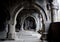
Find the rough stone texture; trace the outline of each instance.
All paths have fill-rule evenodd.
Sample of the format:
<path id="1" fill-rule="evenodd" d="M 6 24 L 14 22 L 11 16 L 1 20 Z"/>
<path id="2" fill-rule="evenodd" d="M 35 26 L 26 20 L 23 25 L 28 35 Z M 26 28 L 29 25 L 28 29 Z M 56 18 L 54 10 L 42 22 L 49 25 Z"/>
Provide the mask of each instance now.
<path id="1" fill-rule="evenodd" d="M 45 24 L 45 27 L 43 25 L 42 28 L 44 28 L 46 32 L 48 27 L 47 25 L 49 25 L 49 23 L 48 23 L 50 21 L 51 22 L 51 19 L 53 19 L 53 21 L 52 22 L 55 22 L 56 21 L 57 22 L 57 16 L 56 16 L 58 13 L 57 13 L 58 12 L 58 8 L 56 8 L 59 5 L 57 4 L 57 0 L 49 1 L 49 2 L 46 2 L 46 0 L 34 0 L 33 1 L 31 0 L 29 1 L 29 0 L 19 0 L 17 1 L 17 0 L 9 0 L 8 1 L 6 0 L 6 1 L 1 1 L 1 4 L 0 5 L 1 5 L 1 8 L 0 9 L 5 11 L 4 12 L 3 11 L 0 12 L 0 16 L 2 16 L 4 18 L 0 19 L 0 21 L 3 20 L 2 22 L 3 22 L 3 25 L 4 23 L 9 24 L 10 27 L 8 27 L 9 31 L 8 33 L 10 33 L 10 35 L 7 35 L 10 36 L 12 38 L 15 39 L 15 36 L 13 37 L 13 35 L 15 35 L 15 25 L 16 25 L 16 18 L 17 18 L 16 15 L 20 14 L 21 15 L 20 12 L 23 11 L 25 8 L 27 11 L 29 11 L 28 13 L 31 13 L 32 11 L 29 10 L 34 10 L 34 12 L 40 13 L 39 14 L 41 14 L 41 15 L 43 19 L 42 19 L 43 21 L 41 23 L 43 22 L 43 24 Z M 53 7 L 51 7 L 51 5 L 49 5 L 51 9 L 49 10 L 49 9 L 47 9 L 47 4 L 49 3 L 49 4 L 52 4 Z M 5 35 L 2 38 L 5 38 L 6 37 L 7 32 L 4 32 L 5 33 L 0 35 L 1 38 L 1 35 Z M 37 15 L 36 14 L 32 14 L 32 16 L 35 16 L 36 17 Z M 39 23 L 39 20 L 37 20 L 38 18 L 36 19 L 37 23 Z M 25 12 L 25 15 L 27 14 L 27 12 Z M 50 14 L 50 18 L 49 18 L 49 14 Z M 50 11 L 47 13 L 47 11 Z M 39 27 L 37 26 L 38 29 Z M 10 18 L 8 19 L 8 17 Z M 53 18 L 51 18 L 52 16 Z M 6 21 L 8 22 L 6 23 Z M 39 25 L 39 24 L 36 24 Z M 1 14 L 3 14 L 1 15 Z M 54 14 L 52 15 L 52 14 Z M 5 17 L 7 17 L 5 18 Z M 2 29 L 4 29 L 2 28 Z M 55 4 L 54 4 L 55 3 Z M 56 6 L 56 7 L 55 6 Z M 22 7 L 22 8 L 21 8 Z M 24 12 L 23 12 L 24 13 Z M 50 13 L 49 13 L 50 12 Z M 7 13 L 7 14 L 6 14 Z M 6 15 L 6 16 L 5 15 Z M 23 19 L 23 18 L 22 18 Z M 9 20 L 9 21 L 8 21 Z M 3 21 L 4 21 L 4 22 Z M 45 23 L 46 23 L 46 24 Z M 0 25 L 1 26 L 1 25 Z M 2 26 L 3 27 L 3 26 Z M 1 28 L 1 27 L 0 27 Z M 1 33 L 1 32 L 0 32 Z M 3 33 L 3 32 L 2 33 Z"/>

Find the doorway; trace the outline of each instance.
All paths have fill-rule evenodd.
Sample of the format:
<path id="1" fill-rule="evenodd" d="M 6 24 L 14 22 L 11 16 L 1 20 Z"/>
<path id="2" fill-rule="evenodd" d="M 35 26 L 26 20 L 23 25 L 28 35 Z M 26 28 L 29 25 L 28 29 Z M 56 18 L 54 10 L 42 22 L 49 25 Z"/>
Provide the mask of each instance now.
<path id="1" fill-rule="evenodd" d="M 23 29 L 26 30 L 36 30 L 36 23 L 34 18 L 29 16 L 30 17 L 28 17 L 24 20 Z"/>

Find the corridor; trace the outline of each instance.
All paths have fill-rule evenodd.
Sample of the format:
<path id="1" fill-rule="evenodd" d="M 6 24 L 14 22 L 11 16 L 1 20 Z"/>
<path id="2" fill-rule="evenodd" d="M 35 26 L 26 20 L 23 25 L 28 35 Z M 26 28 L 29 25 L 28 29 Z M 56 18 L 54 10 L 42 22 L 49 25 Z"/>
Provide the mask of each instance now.
<path id="1" fill-rule="evenodd" d="M 59 6 L 57 0 L 4 0 L 6 1 L 3 0 L 1 1 L 0 2 L 1 3 L 0 6 L 1 4 L 0 9 L 0 42 L 48 42 L 44 40 L 47 40 L 48 29 L 49 29 L 51 23 L 58 22 L 58 12 Z M 49 38 L 51 35 L 52 34 L 49 34 Z M 55 25 L 53 29 L 54 31 L 55 27 Z M 59 30 L 60 31 L 58 28 L 57 31 Z M 41 37 L 42 40 L 40 40 Z"/>
<path id="2" fill-rule="evenodd" d="M 41 34 L 37 33 L 39 32 L 31 31 L 26 30 L 28 31 L 23 30 L 25 31 L 20 31 L 16 33 L 17 37 L 16 35 L 16 40 L 10 40 L 0 41 L 1 42 L 43 42 L 40 40 Z M 42 41 L 45 42 L 47 41 Z"/>

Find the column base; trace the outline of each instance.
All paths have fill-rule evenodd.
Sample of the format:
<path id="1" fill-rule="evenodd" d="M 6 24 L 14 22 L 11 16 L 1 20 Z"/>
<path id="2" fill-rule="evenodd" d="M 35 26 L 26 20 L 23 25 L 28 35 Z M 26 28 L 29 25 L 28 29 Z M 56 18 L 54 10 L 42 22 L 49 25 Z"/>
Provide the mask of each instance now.
<path id="1" fill-rule="evenodd" d="M 16 34 L 17 33 L 8 33 L 7 35 L 7 39 L 11 40 L 15 40 Z"/>
<path id="2" fill-rule="evenodd" d="M 47 33 L 43 33 L 41 39 L 42 40 L 47 40 Z"/>

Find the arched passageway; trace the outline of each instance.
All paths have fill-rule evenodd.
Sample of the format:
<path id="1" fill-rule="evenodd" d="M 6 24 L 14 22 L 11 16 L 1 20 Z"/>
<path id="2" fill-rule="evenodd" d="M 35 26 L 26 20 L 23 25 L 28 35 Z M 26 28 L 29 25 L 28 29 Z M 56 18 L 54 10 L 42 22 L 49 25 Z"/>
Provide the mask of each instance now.
<path id="1" fill-rule="evenodd" d="M 32 10 L 33 11 L 29 10 L 30 11 L 26 10 L 22 10 L 18 15 L 16 19 L 16 26 L 15 24 L 17 30 L 18 29 L 23 30 L 21 29 L 26 30 L 28 30 L 26 29 L 31 27 L 31 31 L 32 30 L 38 31 L 39 27 L 40 24 L 38 24 L 42 21 L 39 22 L 40 18 L 39 20 L 38 14 L 40 17 L 40 15 Z M 33 28 L 34 28 L 34 29 L 33 30 Z"/>
<path id="2" fill-rule="evenodd" d="M 57 12 L 56 12 L 59 9 L 55 7 L 54 3 L 56 3 L 54 0 L 52 5 L 53 7 L 51 7 L 52 10 L 50 10 L 50 7 L 49 4 L 51 1 L 50 1 L 49 2 L 47 1 L 47 4 L 46 1 L 44 1 L 43 2 L 41 1 L 39 2 L 39 0 L 36 1 L 36 0 L 32 1 L 32 0 L 28 1 L 28 0 L 23 1 L 23 0 L 20 0 L 20 2 L 17 1 L 17 4 L 16 1 L 13 2 L 13 1 L 8 2 L 9 4 L 6 3 L 5 4 L 3 4 L 4 2 L 1 5 L 3 4 L 2 9 L 0 9 L 1 10 L 1 14 L 0 14 L 0 32 L 4 31 L 6 29 L 7 26 L 6 25 L 9 24 L 9 26 L 8 26 L 8 37 L 9 39 L 15 39 L 16 36 L 16 33 L 15 30 L 19 29 L 20 30 L 21 29 L 21 30 L 32 30 L 33 29 L 33 30 L 36 30 L 36 31 L 41 30 L 41 28 L 40 25 L 42 24 L 42 30 L 43 30 L 42 32 L 47 32 L 45 31 L 46 27 L 48 27 L 48 26 L 46 26 L 46 22 L 48 21 L 49 22 L 49 18 L 51 18 L 52 17 L 53 19 L 52 20 L 54 20 L 54 21 L 57 20 L 57 18 L 55 20 L 56 14 Z M 25 12 L 25 15 L 20 14 L 21 13 L 21 11 L 25 10 L 25 9 L 28 11 L 28 13 L 27 12 Z M 19 17 L 20 19 L 19 19 L 18 20 L 16 19 L 18 17 L 19 13 L 21 16 Z M 34 13 L 31 14 L 32 11 L 29 10 L 34 10 Z M 32 16 L 34 19 L 30 19 Z M 11 20 L 8 23 L 6 21 Z M 49 15 L 49 14 L 53 14 L 53 16 L 52 15 Z M 4 6 L 6 6 L 6 10 Z M 12 3 L 10 4 L 10 2 L 12 2 Z M 11 18 L 10 18 L 10 15 L 11 15 Z M 36 27 L 35 24 L 37 24 Z M 52 8 L 54 8 L 53 10 Z M 28 14 L 26 15 L 26 13 Z M 37 15 L 36 13 L 38 13 Z M 42 19 L 41 21 L 40 19 Z M 31 17 L 28 17 L 31 16 Z M 40 2 L 42 2 L 40 3 Z M 8 11 L 9 10 L 9 12 Z M 52 11 L 54 11 L 52 12 Z M 9 13 L 10 12 L 10 14 Z M 52 16 L 50 17 L 50 16 Z M 20 21 L 20 20 L 22 20 Z M 25 23 L 25 22 L 27 22 Z M 30 25 L 30 24 L 32 24 Z M 21 1 L 22 1 L 22 2 Z M 46 14 L 47 13 L 47 14 Z M 49 14 L 48 14 L 49 13 Z M 41 16 L 41 17 L 40 17 Z M 9 19 L 10 18 L 10 19 Z M 34 21 L 35 20 L 35 21 Z M 27 25 L 28 24 L 28 25 Z M 26 26 L 25 26 L 26 25 Z M 32 25 L 32 26 L 31 25 Z M 45 26 L 46 26 L 46 27 Z"/>
<path id="3" fill-rule="evenodd" d="M 24 30 L 36 30 L 36 23 L 33 17 L 27 17 L 24 22 L 24 25 L 23 26 Z"/>
<path id="4" fill-rule="evenodd" d="M 21 30 L 23 30 L 23 25 L 24 23 L 23 22 L 24 22 L 24 19 L 26 18 L 26 16 L 28 17 L 29 15 L 28 14 L 30 14 L 31 16 L 34 17 L 35 21 L 38 21 L 36 22 L 37 23 L 37 26 L 36 26 L 36 31 L 38 31 L 39 29 L 37 29 L 37 28 L 41 28 L 39 27 L 40 25 L 39 24 L 40 24 L 39 22 L 41 22 L 42 23 L 42 30 L 45 30 L 44 23 L 47 21 L 47 17 L 46 17 L 47 15 L 46 14 L 45 11 L 43 11 L 43 9 L 41 9 L 42 8 L 35 4 L 33 4 L 33 6 L 31 8 L 28 8 L 28 9 L 26 7 L 23 6 L 21 7 L 21 6 L 19 6 L 16 8 L 16 10 L 13 11 L 13 16 L 12 16 L 12 19 L 10 20 L 11 24 L 10 24 L 11 28 L 10 28 L 10 33 L 9 34 L 11 34 L 11 38 L 15 38 L 15 34 L 16 32 L 15 31 L 16 24 L 17 22 L 16 22 L 16 19 L 18 15 L 20 14 L 20 17 L 23 20 L 21 21 Z M 27 16 L 25 11 L 25 16 L 21 16 L 22 14 L 21 14 L 21 11 L 25 10 L 26 11 L 27 10 Z M 39 15 L 36 15 L 35 13 L 34 14 L 33 13 L 31 14 L 32 11 L 29 10 L 34 10 L 34 12 L 38 13 Z M 42 21 L 39 20 L 42 18 Z M 40 16 L 42 17 L 40 18 Z M 24 12 L 23 12 L 24 13 Z M 22 18 L 21 17 L 22 17 Z M 12 30 L 12 31 L 11 31 Z"/>
<path id="5" fill-rule="evenodd" d="M 35 37 L 37 38 L 35 39 L 40 39 L 41 35 L 37 32 L 40 28 L 41 31 L 42 26 L 41 28 L 42 20 L 42 16 L 38 13 L 33 10 L 29 10 L 28 12 L 28 9 L 25 9 L 21 11 L 18 15 L 16 19 L 16 26 L 15 24 L 16 28 L 16 31 L 20 31 L 15 33 L 18 35 L 16 35 L 19 39 L 24 38 L 22 39 L 26 38 L 27 39 L 33 38 L 35 41 L 34 37 Z M 29 35 L 30 35 L 30 36 L 29 37 Z M 34 36 L 34 35 L 35 35 L 36 36 Z M 27 38 L 27 37 L 28 37 L 29 38 Z"/>

